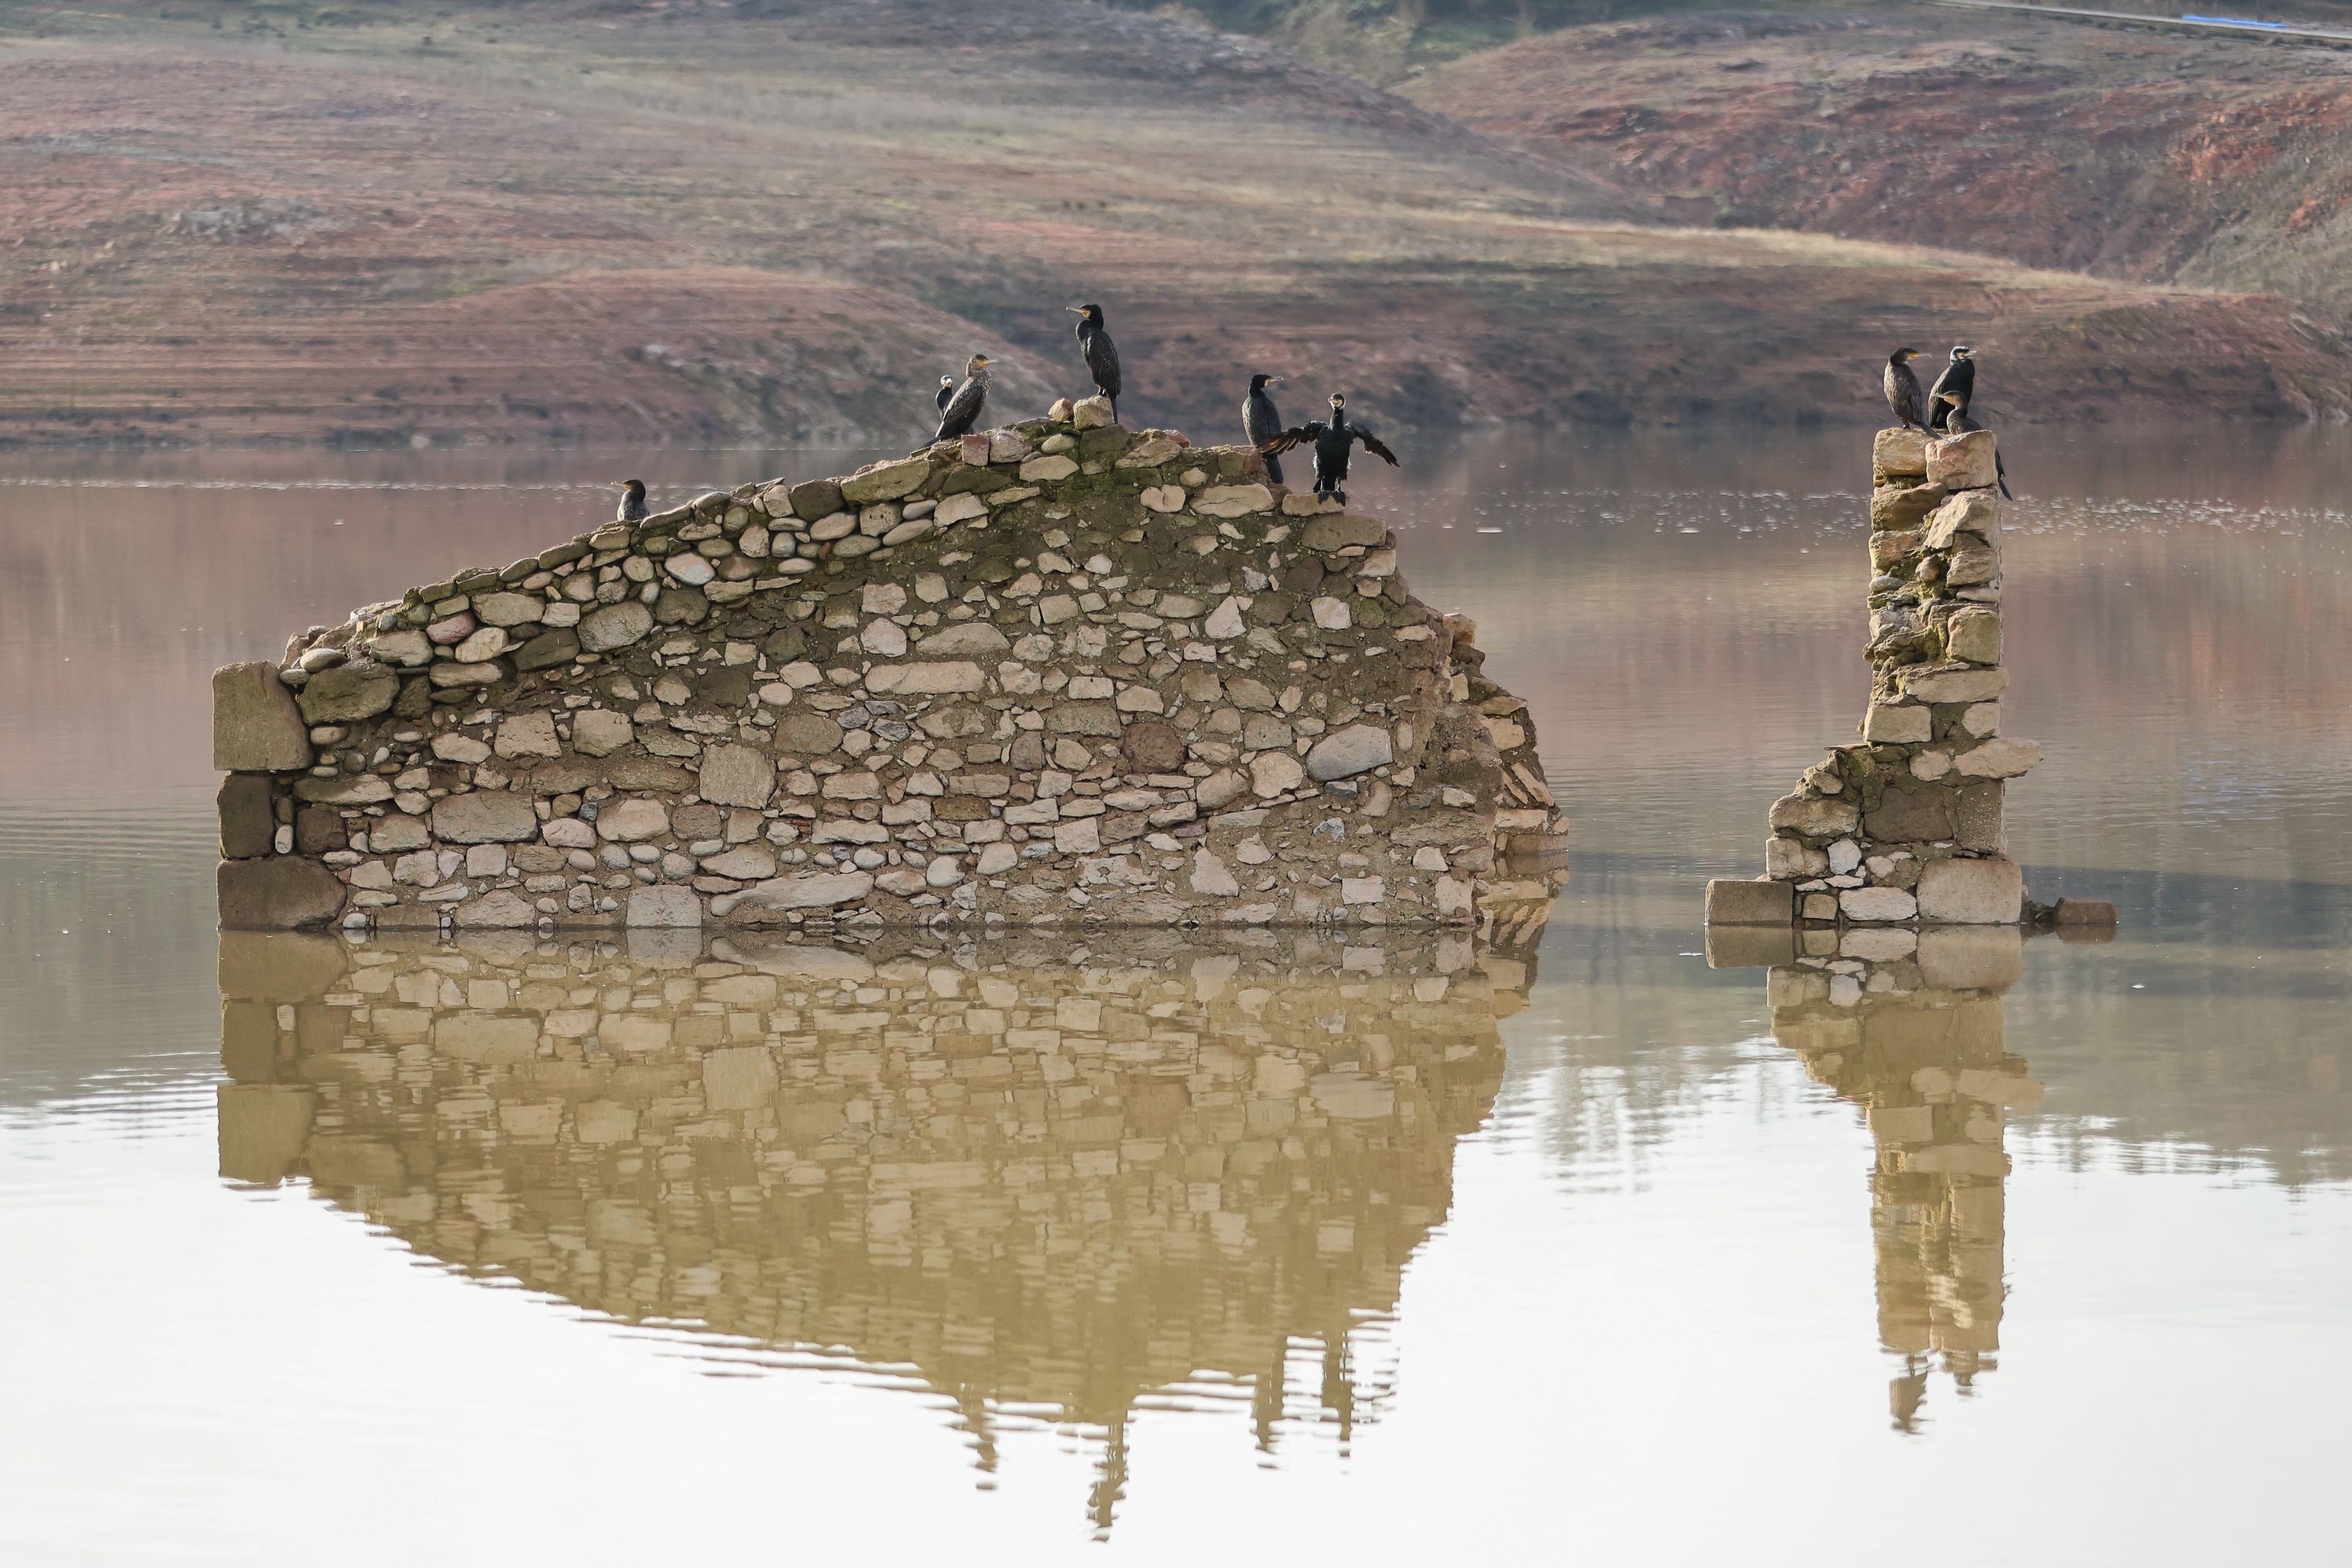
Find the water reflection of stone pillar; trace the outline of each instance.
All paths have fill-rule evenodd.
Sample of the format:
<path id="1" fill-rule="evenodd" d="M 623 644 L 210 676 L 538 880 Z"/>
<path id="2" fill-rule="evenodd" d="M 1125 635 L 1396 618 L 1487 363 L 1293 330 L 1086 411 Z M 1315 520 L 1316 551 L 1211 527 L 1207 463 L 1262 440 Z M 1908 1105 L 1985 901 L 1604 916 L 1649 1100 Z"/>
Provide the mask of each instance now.
<path id="1" fill-rule="evenodd" d="M 1889 1391 L 1897 1426 L 1913 1430 L 1931 1366 L 1939 1363 L 1964 1393 L 1993 1363 L 2004 1305 L 2004 1112 L 2037 1103 L 2042 1092 L 2023 1060 L 2006 1051 L 2001 997 L 2019 973 L 2020 937 L 2014 931 L 1932 930 L 1916 938 L 1896 931 L 1848 933 L 1842 956 L 1824 953 L 1773 968 L 1769 980 L 1775 1040 L 1798 1053 L 1815 1079 L 1863 1108 L 1875 1148 L 1871 1181 L 1880 1341 L 1906 1362 Z"/>
<path id="2" fill-rule="evenodd" d="M 1102 1458 L 1089 1509 L 1105 1528 L 1126 1484 L 1129 1426 L 1139 1404 L 1226 1404 L 1267 1446 L 1307 1422 L 1340 1434 L 1380 1417 L 1389 1384 L 1360 1370 L 1412 1255 L 1449 1210 L 1454 1144 L 1486 1120 L 1503 1075 L 1499 1018 L 1523 1006 L 1533 959 L 1477 946 L 1466 936 L 1345 945 L 1296 933 L 1246 933 L 1204 952 L 1172 932 L 1116 932 L 970 946 L 903 931 L 856 950 L 645 931 L 625 947 L 487 932 L 449 946 L 234 933 L 223 936 L 222 1171 L 255 1183 L 293 1177 L 458 1272 L 519 1281 L 614 1318 L 698 1334 L 705 1354 L 759 1366 L 821 1352 L 916 1373 L 951 1399 L 982 1465 L 992 1467 L 1003 1428 L 1042 1422 L 1087 1433 Z"/>

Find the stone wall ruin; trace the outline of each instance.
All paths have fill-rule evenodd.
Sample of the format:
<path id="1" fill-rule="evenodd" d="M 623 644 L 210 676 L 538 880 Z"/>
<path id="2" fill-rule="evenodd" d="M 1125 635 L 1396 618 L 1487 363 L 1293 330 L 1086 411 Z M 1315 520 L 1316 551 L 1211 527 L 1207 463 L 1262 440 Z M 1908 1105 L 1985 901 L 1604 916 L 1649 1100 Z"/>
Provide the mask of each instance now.
<path id="1" fill-rule="evenodd" d="M 2006 784 L 2040 760 L 2036 742 L 2000 736 L 2000 699 L 2009 683 L 2002 663 L 2000 525 L 2004 503 L 1999 490 L 1995 437 L 1987 431 L 1933 440 L 1912 429 L 1885 429 L 1874 438 L 1868 601 L 1872 692 L 1860 742 L 1838 746 L 1771 807 L 1765 877 L 1756 881 L 1717 880 L 1708 886 L 1707 920 L 1714 924 L 1853 926 L 1907 923 L 2016 924 L 2025 914 L 2022 872 L 2004 852 L 2003 804 Z"/>
<path id="2" fill-rule="evenodd" d="M 1411 596 L 1384 524 L 1271 486 L 1255 453 L 1117 426 L 1099 399 L 830 479 L 745 486 L 629 524 L 611 524 L 507 566 L 463 572 L 292 638 L 281 661 L 227 666 L 215 676 L 223 926 L 453 929 L 980 924 L 1469 924 L 1511 902 L 1549 899 L 1546 873 L 1508 868 L 1505 856 L 1556 846 L 1559 829 L 1525 704 L 1487 679 L 1465 626 Z"/>

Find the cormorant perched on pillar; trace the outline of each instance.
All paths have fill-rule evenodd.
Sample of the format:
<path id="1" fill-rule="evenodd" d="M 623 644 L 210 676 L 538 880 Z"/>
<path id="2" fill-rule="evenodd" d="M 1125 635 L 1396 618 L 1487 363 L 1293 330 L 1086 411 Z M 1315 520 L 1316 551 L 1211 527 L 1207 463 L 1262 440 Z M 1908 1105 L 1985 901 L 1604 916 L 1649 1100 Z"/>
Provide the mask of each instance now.
<path id="1" fill-rule="evenodd" d="M 1082 355 L 1097 390 L 1110 402 L 1114 425 L 1118 422 L 1117 404 L 1122 389 L 1122 368 L 1116 346 L 1105 327 L 1102 307 L 1092 302 L 1066 308 L 1080 317 L 1075 330 Z"/>
<path id="2" fill-rule="evenodd" d="M 1947 434 L 1958 435 L 1970 433 L 1985 428 L 1969 416 L 1966 398 L 1948 391 L 1938 395 L 1939 409 L 1944 413 L 1944 428 Z M 2005 463 L 1996 444 L 1995 451 L 1997 484 L 2004 499 L 2014 499 L 2005 478 Z"/>
<path id="3" fill-rule="evenodd" d="M 1949 362 L 1930 389 L 1927 411 L 1931 426 L 1937 431 L 1945 430 L 1948 406 L 1942 400 L 1947 392 L 1957 394 L 1963 407 L 1972 398 L 1975 366 L 1970 347 L 1961 343 L 1951 348 Z"/>
<path id="4" fill-rule="evenodd" d="M 1263 450 L 1270 457 L 1311 441 L 1314 446 L 1315 493 L 1318 498 L 1328 496 L 1346 505 L 1345 485 L 1352 446 L 1360 440 L 1370 453 L 1396 467 L 1401 460 L 1365 426 L 1351 422 L 1346 414 L 1344 395 L 1335 394 L 1329 398 L 1330 417 L 1288 430 Z"/>
<path id="5" fill-rule="evenodd" d="M 1918 356 L 1919 351 L 1904 346 L 1895 350 L 1888 357 L 1883 377 L 1883 387 L 1886 401 L 1898 424 L 1906 428 L 1915 427 L 1931 433 L 1928 418 L 1929 410 L 1924 399 L 1920 384 L 1907 362 Z"/>
<path id="6" fill-rule="evenodd" d="M 960 437 L 973 428 L 982 410 L 989 388 L 988 358 L 984 353 L 973 353 L 967 362 L 964 380 L 943 403 L 933 443 Z"/>
<path id="7" fill-rule="evenodd" d="M 627 522 L 642 521 L 647 515 L 646 487 L 641 479 L 632 479 L 617 483 L 623 493 L 615 516 L 615 521 Z"/>
<path id="8" fill-rule="evenodd" d="M 1270 385 L 1284 384 L 1284 377 L 1253 374 L 1243 410 L 1244 431 L 1249 442 L 1264 455 L 1271 482 L 1279 486 L 1285 482 L 1279 458 L 1268 452 L 1269 446 L 1283 437 L 1284 428 L 1276 408 L 1265 389 Z"/>
<path id="9" fill-rule="evenodd" d="M 942 374 L 940 380 L 935 400 L 938 411 L 944 415 L 957 384 L 957 378 L 951 374 Z"/>

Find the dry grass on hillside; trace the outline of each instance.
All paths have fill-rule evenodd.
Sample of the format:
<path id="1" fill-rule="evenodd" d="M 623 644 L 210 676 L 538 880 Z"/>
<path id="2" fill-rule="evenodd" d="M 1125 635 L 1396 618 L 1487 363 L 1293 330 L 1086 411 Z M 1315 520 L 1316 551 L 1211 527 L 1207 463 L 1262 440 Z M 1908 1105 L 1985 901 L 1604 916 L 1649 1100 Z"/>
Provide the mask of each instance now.
<path id="1" fill-rule="evenodd" d="M 1086 297 L 1105 302 L 1130 368 L 1129 417 L 1223 434 L 1251 369 L 1291 373 L 1299 410 L 1342 386 L 1373 420 L 1423 427 L 1507 421 L 1875 419 L 1875 363 L 1892 340 L 1963 336 L 2033 369 L 1992 412 L 2015 418 L 2251 412 L 2295 416 L 2348 401 L 2343 346 L 2300 331 L 2278 302 L 2101 284 L 1969 258 L 1755 234 L 1637 226 L 1646 204 L 1265 45 L 1065 0 L 983 14 L 935 0 L 649 5 L 556 1 L 424 10 L 402 1 L 275 10 L 179 0 L 173 20 L 0 4 L 0 440 L 917 439 L 936 377 L 977 347 L 1003 356 L 1003 406 L 1024 412 L 1083 385 L 1062 306 Z M 259 14 L 296 18 L 268 31 L 207 25 Z"/>
<path id="2" fill-rule="evenodd" d="M 1661 213 L 1687 221 L 1795 228 L 1855 237 L 1894 237 L 2117 279 L 2276 293 L 2343 321 L 2352 295 L 2352 54 L 1909 5 L 1678 16 L 1577 30 L 1513 45 L 1432 71 L 1404 89 L 1418 101 L 1661 202 Z"/>

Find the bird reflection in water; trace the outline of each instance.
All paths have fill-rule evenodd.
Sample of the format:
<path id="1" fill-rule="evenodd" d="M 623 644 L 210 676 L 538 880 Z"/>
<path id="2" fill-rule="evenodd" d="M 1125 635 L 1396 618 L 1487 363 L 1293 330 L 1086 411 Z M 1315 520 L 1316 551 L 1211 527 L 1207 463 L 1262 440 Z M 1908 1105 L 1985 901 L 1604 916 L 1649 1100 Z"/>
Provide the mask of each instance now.
<path id="1" fill-rule="evenodd" d="M 2039 1104 L 2042 1089 L 2021 1058 L 2006 1053 L 2001 997 L 2021 973 L 2021 942 L 2015 929 L 1931 929 L 1923 933 L 1888 930 L 1804 933 L 1822 951 L 1771 968 L 1768 982 L 1774 1040 L 1799 1054 L 1811 1078 L 1863 1109 L 1875 1150 L 1870 1180 L 1880 1341 L 1904 1365 L 1890 1385 L 1892 1424 L 1906 1434 L 1917 1430 L 1932 1373 L 1939 1363 L 1963 1396 L 1994 1366 L 2004 1305 L 2005 1181 L 2011 1165 L 2003 1146 L 2005 1112 Z"/>
<path id="2" fill-rule="evenodd" d="M 478 936 L 448 946 L 245 933 L 222 937 L 221 1173 L 265 1186 L 293 1178 L 463 1276 L 522 1282 L 625 1323 L 663 1325 L 731 1370 L 851 1363 L 888 1384 L 945 1394 L 986 1473 L 1008 1423 L 1077 1431 L 1100 1445 L 1092 1517 L 1107 1531 L 1126 1481 L 1128 1426 L 1136 1410 L 1247 1405 L 1264 1452 L 1303 1426 L 1348 1436 L 1380 1415 L 1390 1381 L 1360 1368 L 1397 1301 L 1403 1266 L 1450 1207 L 1454 1143 L 1486 1120 L 1504 1073 L 1498 1020 L 1525 1005 L 1536 924 L 1504 946 L 1459 937 L 1358 947 L 1293 932 L 1230 938 L 1212 952 L 1156 932 L 958 946 L 898 938 L 855 950 L 640 931 L 621 944 Z"/>

